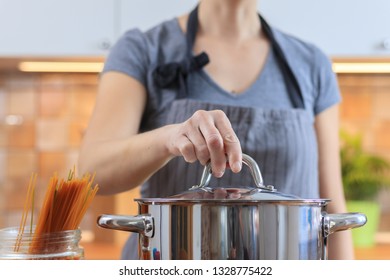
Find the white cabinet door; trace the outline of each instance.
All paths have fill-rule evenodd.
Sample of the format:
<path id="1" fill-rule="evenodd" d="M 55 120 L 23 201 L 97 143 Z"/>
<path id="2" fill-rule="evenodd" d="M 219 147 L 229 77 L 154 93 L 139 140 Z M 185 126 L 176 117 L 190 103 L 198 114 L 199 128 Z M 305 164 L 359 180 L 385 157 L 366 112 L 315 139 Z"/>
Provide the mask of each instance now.
<path id="1" fill-rule="evenodd" d="M 258 6 L 260 11 L 271 25 L 315 44 L 325 51 L 328 55 L 336 57 L 345 56 L 390 56 L 390 0 L 260 0 Z"/>
<path id="2" fill-rule="evenodd" d="M 156 25 L 165 20 L 168 20 L 186 13 L 195 7 L 199 0 L 120 0 L 120 29 L 119 33 L 121 34 L 132 28 L 139 28 L 142 30 L 146 30 Z"/>
<path id="3" fill-rule="evenodd" d="M 92 56 L 105 54 L 110 45 L 115 39 L 115 1 L 105 0 L 41 0 L 37 1 L 29 0 L 0 0 L 0 56 Z"/>

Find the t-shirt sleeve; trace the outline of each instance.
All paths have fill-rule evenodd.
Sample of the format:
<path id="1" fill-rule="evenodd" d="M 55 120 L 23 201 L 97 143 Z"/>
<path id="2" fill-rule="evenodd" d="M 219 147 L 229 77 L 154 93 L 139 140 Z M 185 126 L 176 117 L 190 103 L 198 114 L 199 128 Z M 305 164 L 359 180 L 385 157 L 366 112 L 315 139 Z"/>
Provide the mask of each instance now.
<path id="1" fill-rule="evenodd" d="M 103 73 L 111 71 L 115 71 L 124 73 L 138 80 L 143 84 L 145 84 L 146 80 L 148 60 L 146 52 L 146 41 L 142 32 L 138 29 L 132 29 L 123 34 L 110 50 L 105 62 L 102 72 Z"/>
<path id="2" fill-rule="evenodd" d="M 318 71 L 317 74 L 317 92 L 318 94 L 315 99 L 314 106 L 314 110 L 315 116 L 330 107 L 340 102 L 341 98 L 337 77 L 332 68 L 332 64 L 329 58 L 323 53 L 319 51 L 316 58 L 316 63 Z"/>

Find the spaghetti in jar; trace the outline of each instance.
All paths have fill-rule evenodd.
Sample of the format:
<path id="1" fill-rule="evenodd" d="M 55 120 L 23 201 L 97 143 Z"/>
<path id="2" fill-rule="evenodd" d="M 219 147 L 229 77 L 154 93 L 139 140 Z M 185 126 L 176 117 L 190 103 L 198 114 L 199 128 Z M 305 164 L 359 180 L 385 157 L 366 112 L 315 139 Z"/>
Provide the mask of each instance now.
<path id="1" fill-rule="evenodd" d="M 67 178 L 59 178 L 57 174 L 51 177 L 47 187 L 44 199 L 37 221 L 35 221 L 34 217 L 36 185 L 37 174 L 32 174 L 28 188 L 22 218 L 19 227 L 11 227 L 0 230 L 0 259 L 57 260 L 67 260 L 84 259 L 84 250 L 79 245 L 81 238 L 80 224 L 87 210 L 98 190 L 98 185 L 92 186 L 94 177 L 89 174 L 85 174 L 80 178 L 76 177 L 74 170 L 71 170 Z"/>
<path id="2" fill-rule="evenodd" d="M 0 260 L 80 260 L 84 259 L 84 249 L 79 244 L 81 237 L 81 233 L 80 229 L 46 233 L 39 234 L 35 234 L 29 230 L 24 231 L 20 236 L 19 229 L 16 227 L 11 227 L 0 230 Z"/>

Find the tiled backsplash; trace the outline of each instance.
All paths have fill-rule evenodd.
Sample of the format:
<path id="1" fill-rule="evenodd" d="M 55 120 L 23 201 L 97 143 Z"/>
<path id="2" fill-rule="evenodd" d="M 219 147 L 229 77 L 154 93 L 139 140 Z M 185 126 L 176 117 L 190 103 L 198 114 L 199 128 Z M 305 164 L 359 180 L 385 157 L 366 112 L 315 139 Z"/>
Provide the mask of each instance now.
<path id="1" fill-rule="evenodd" d="M 0 73 L 0 213 L 0 228 L 18 225 L 20 220 L 27 188 L 30 177 L 34 171 L 38 174 L 37 188 L 42 191 L 38 193 L 36 206 L 41 204 L 45 190 L 51 176 L 56 172 L 59 176 L 66 177 L 69 171 L 77 164 L 78 150 L 83 132 L 86 127 L 94 106 L 98 76 L 97 74 L 22 74 L 16 73 L 12 74 Z M 92 207 L 90 211 L 102 212 L 105 207 L 112 213 L 113 202 L 112 198 L 98 198 L 99 203 Z M 95 230 L 96 215 L 88 213 L 83 225 L 91 230 Z"/>
<path id="2" fill-rule="evenodd" d="M 18 225 L 24 201 L 26 189 L 32 172 L 37 172 L 39 176 L 38 186 L 44 189 L 50 177 L 56 172 L 62 176 L 66 176 L 68 172 L 77 162 L 78 150 L 83 133 L 93 109 L 96 95 L 98 78 L 98 74 L 40 74 L 0 73 L 0 228 Z M 342 128 L 351 132 L 362 133 L 364 137 L 364 146 L 371 151 L 385 156 L 390 159 L 390 75 L 345 75 L 339 75 L 339 82 L 343 97 L 340 114 Z M 95 225 L 96 215 L 103 212 L 114 213 L 115 209 L 114 200 L 109 197 L 98 197 L 85 221 L 85 226 L 93 229 L 102 240 L 107 238 L 108 230 L 100 233 Z"/>
<path id="3" fill-rule="evenodd" d="M 342 93 L 343 101 L 341 105 L 341 127 L 353 133 L 361 133 L 363 137 L 363 142 L 365 149 L 384 156 L 390 160 L 390 74 L 385 74 L 369 75 L 359 74 L 351 75 L 344 74 L 339 76 L 339 82 Z"/>

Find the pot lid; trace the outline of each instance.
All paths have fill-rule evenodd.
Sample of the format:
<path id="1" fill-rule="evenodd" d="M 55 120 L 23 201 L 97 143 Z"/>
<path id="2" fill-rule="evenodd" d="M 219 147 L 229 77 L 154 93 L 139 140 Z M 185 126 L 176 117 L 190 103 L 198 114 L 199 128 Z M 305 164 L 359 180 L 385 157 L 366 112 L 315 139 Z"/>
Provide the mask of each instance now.
<path id="1" fill-rule="evenodd" d="M 255 184 L 255 186 L 219 188 L 215 188 L 208 186 L 212 175 L 210 164 L 207 164 L 204 169 L 199 185 L 195 185 L 185 192 L 165 198 L 153 198 L 134 199 L 138 201 L 153 203 L 191 202 L 222 202 L 249 202 L 274 201 L 281 202 L 281 201 L 313 203 L 323 203 L 328 200 L 315 199 L 307 200 L 294 195 L 286 194 L 277 191 L 273 185 L 264 185 L 260 170 L 256 162 L 249 156 L 243 153 L 242 157 L 243 163 L 249 167 L 252 176 Z"/>

